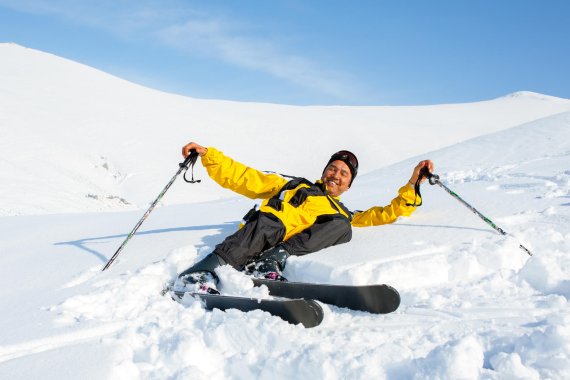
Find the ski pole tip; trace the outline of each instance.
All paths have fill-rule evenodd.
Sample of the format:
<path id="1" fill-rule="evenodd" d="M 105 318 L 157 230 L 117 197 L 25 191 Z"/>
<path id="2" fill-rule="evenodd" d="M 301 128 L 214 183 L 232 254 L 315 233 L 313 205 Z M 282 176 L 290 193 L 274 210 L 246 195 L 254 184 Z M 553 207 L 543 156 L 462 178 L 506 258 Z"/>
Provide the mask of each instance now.
<path id="1" fill-rule="evenodd" d="M 519 247 L 524 251 L 530 256 L 532 257 L 533 255 L 530 250 L 525 247 L 521 244 L 519 244 Z"/>

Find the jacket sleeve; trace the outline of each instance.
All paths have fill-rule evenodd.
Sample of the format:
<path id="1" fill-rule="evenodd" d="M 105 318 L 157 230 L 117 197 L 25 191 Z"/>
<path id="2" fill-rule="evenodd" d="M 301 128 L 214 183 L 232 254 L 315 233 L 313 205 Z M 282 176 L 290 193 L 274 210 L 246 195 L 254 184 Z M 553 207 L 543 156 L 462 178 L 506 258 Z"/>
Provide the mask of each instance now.
<path id="1" fill-rule="evenodd" d="M 252 199 L 263 198 L 261 199 L 269 198 L 278 193 L 279 191 L 288 181 L 284 178 L 276 174 L 267 174 L 249 167 L 234 160 L 214 148 L 209 147 L 207 152 L 201 159 L 203 165 L 206 169 L 210 177 L 221 186 Z"/>
<path id="2" fill-rule="evenodd" d="M 390 205 L 383 207 L 376 206 L 364 211 L 358 211 L 354 213 L 351 224 L 356 227 L 362 227 L 373 226 L 392 223 L 400 216 L 410 216 L 417 207 L 410 205 L 417 201 L 416 203 L 420 203 L 421 200 L 419 195 L 416 200 L 416 194 L 414 188 L 408 185 L 405 185 L 399 189 L 398 196 L 391 201 Z"/>

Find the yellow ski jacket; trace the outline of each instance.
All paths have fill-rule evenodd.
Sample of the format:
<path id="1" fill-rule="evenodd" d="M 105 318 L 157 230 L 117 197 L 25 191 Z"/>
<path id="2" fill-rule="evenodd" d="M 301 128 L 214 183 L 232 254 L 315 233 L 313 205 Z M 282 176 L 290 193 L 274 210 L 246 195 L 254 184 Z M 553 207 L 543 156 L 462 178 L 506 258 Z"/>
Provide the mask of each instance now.
<path id="1" fill-rule="evenodd" d="M 409 216 L 417 208 L 411 204 L 422 201 L 416 195 L 414 188 L 407 184 L 399 189 L 397 197 L 393 199 L 389 206 L 381 207 L 377 206 L 364 211 L 350 212 L 340 201 L 339 197 L 333 197 L 321 191 L 315 191 L 315 186 L 308 181 L 304 180 L 294 182 L 277 174 L 268 174 L 246 166 L 232 159 L 216 149 L 209 146 L 207 153 L 201 159 L 203 165 L 211 178 L 223 187 L 231 190 L 252 199 L 264 199 L 260 207 L 260 211 L 273 214 L 282 221 L 286 229 L 284 241 L 313 225 L 319 215 L 326 215 L 341 214 L 350 220 L 352 226 L 360 227 L 373 226 L 392 223 L 400 216 Z M 314 183 L 324 190 L 325 185 L 319 180 Z M 288 188 L 291 183 L 294 187 Z"/>

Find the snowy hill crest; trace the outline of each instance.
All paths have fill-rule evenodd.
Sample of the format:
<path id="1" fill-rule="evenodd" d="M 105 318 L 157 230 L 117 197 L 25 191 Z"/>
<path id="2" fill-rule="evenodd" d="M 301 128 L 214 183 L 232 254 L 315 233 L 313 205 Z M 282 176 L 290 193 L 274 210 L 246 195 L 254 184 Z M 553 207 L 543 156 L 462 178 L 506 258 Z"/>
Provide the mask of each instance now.
<path id="1" fill-rule="evenodd" d="M 543 94 L 538 93 L 529 91 L 518 91 L 506 95 L 499 98 L 530 98 L 547 101 L 556 102 L 560 102 L 564 103 L 568 102 L 568 99 L 561 98 Z"/>

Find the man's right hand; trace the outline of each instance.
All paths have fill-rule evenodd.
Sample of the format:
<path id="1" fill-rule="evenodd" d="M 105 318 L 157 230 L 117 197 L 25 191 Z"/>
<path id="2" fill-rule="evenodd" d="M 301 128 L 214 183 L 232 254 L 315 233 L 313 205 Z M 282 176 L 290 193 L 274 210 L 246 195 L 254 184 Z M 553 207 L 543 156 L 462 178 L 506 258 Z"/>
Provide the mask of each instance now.
<path id="1" fill-rule="evenodd" d="M 187 158 L 190 153 L 191 149 L 195 149 L 199 156 L 201 156 L 205 155 L 208 149 L 194 142 L 191 142 L 187 144 L 182 148 L 182 154 L 184 158 Z"/>

